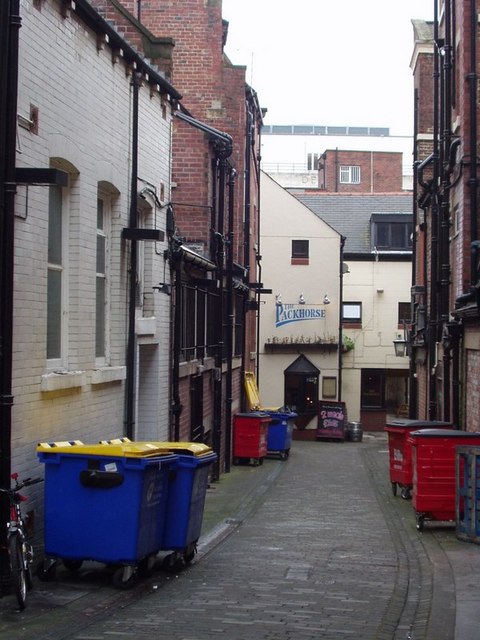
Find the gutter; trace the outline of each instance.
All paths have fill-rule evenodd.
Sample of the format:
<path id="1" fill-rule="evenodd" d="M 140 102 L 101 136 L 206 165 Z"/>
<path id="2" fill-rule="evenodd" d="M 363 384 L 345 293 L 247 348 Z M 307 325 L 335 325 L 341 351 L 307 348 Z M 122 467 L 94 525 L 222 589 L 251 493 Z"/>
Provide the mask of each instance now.
<path id="1" fill-rule="evenodd" d="M 206 133 L 213 140 L 223 145 L 225 152 L 229 153 L 223 157 L 226 158 L 230 156 L 233 150 L 233 139 L 229 134 L 222 132 L 207 124 L 202 122 L 187 114 L 183 111 L 177 110 L 174 114 L 177 118 Z"/>

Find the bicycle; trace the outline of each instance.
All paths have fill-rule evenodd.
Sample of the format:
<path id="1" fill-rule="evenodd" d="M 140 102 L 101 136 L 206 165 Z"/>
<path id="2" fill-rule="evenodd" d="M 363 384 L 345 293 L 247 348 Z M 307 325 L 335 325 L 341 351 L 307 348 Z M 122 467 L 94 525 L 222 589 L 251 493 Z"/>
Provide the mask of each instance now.
<path id="1" fill-rule="evenodd" d="M 44 478 L 28 478 L 19 482 L 17 473 L 12 473 L 11 477 L 15 484 L 11 489 L 0 488 L 0 492 L 8 496 L 10 515 L 7 524 L 7 547 L 12 581 L 15 594 L 20 610 L 25 609 L 27 592 L 33 587 L 32 579 L 33 547 L 28 541 L 25 525 L 20 504 L 28 499 L 19 493 L 22 488 L 42 482 Z"/>

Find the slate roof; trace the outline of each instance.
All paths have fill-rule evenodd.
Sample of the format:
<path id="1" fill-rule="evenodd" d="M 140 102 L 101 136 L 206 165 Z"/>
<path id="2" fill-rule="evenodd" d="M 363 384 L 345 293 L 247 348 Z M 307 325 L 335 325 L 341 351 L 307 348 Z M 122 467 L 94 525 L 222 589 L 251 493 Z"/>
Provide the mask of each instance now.
<path id="1" fill-rule="evenodd" d="M 342 235 L 346 237 L 344 252 L 348 253 L 371 254 L 370 231 L 370 221 L 372 214 L 397 214 L 412 215 L 413 205 L 413 198 L 412 193 L 390 194 L 358 194 L 310 193 L 289 188 L 291 194 Z"/>

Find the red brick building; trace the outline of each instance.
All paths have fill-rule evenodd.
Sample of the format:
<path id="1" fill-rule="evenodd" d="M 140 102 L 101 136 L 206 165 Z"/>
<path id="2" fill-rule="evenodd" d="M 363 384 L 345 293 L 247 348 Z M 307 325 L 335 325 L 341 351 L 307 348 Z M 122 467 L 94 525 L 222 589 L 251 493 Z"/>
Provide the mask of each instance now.
<path id="1" fill-rule="evenodd" d="M 171 295 L 172 305 L 171 328 L 171 438 L 175 440 L 199 440 L 209 443 L 220 456 L 218 472 L 230 468 L 232 416 L 244 407 L 244 373 L 255 369 L 258 296 L 257 274 L 260 258 L 259 245 L 258 202 L 260 135 L 262 115 L 255 92 L 245 83 L 245 67 L 232 65 L 223 51 L 228 32 L 228 23 L 222 19 L 222 2 L 159 0 L 142 3 L 135 0 L 95 0 L 96 7 L 153 60 L 182 94 L 172 132 L 172 193 L 159 198 L 169 211 L 167 232 L 170 242 L 166 262 L 165 291 Z"/>
<path id="2" fill-rule="evenodd" d="M 363 151 L 356 151 L 335 149 L 325 151 L 319 159 L 318 172 L 318 188 L 328 192 L 343 193 L 400 193 L 402 189 L 402 154 L 397 152 Z"/>
<path id="3" fill-rule="evenodd" d="M 415 124 L 415 201 L 414 268 L 412 292 L 413 322 L 410 335 L 412 365 L 416 375 L 412 378 L 413 408 L 419 418 L 447 420 L 468 431 L 480 431 L 480 311 L 478 188 L 479 181 L 478 140 L 478 109 L 477 88 L 479 68 L 478 19 L 479 3 L 463 0 L 440 1 L 433 23 L 414 21 L 415 48 L 411 64 L 414 72 L 416 113 Z"/>

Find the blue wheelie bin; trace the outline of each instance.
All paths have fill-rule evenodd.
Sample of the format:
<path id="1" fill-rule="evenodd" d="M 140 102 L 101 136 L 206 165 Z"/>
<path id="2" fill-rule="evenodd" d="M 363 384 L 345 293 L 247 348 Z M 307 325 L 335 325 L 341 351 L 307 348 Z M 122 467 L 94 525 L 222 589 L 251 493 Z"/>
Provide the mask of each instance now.
<path id="1" fill-rule="evenodd" d="M 85 559 L 119 566 L 113 577 L 114 586 L 127 589 L 135 583 L 139 564 L 153 556 L 162 548 L 166 517 L 170 472 L 175 469 L 176 456 L 155 446 L 132 443 L 118 443 L 114 445 L 89 445 L 76 442 L 44 443 L 37 446 L 39 460 L 45 465 L 45 552 L 47 559 L 42 577 L 46 579 L 53 576 L 52 568 L 57 559 L 62 559 L 67 568 L 78 569 Z"/>
<path id="2" fill-rule="evenodd" d="M 278 410 L 279 411 L 264 410 L 272 418 L 268 428 L 267 445 L 267 455 L 278 454 L 283 461 L 288 458 L 290 451 L 294 426 L 294 420 L 298 414 L 294 412 Z"/>
<path id="3" fill-rule="evenodd" d="M 176 453 L 175 473 L 169 489 L 164 533 L 162 540 L 162 549 L 175 551 L 176 555 L 181 554 L 186 564 L 192 560 L 196 551 L 196 545 L 201 533 L 206 494 L 211 467 L 217 459 L 217 455 L 205 444 L 179 442 L 177 443 L 164 443 L 168 451 Z"/>
<path id="4" fill-rule="evenodd" d="M 200 443 L 184 442 L 155 442 L 148 443 L 135 443 L 142 446 L 147 445 L 166 453 L 175 454 L 175 462 L 170 477 L 165 517 L 165 523 L 161 543 L 161 550 L 174 552 L 163 561 L 168 566 L 173 566 L 178 560 L 182 560 L 186 563 L 190 562 L 195 555 L 197 542 L 200 536 L 209 477 L 212 464 L 217 460 L 217 454 L 208 446 Z M 109 440 L 106 444 L 124 443 L 130 441 L 125 438 L 117 440 Z"/>

